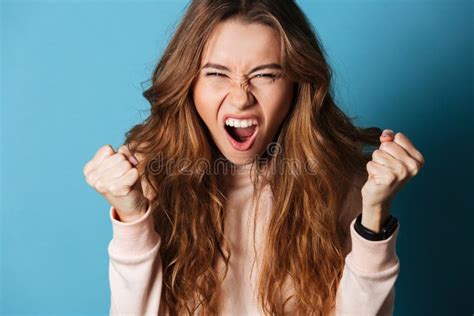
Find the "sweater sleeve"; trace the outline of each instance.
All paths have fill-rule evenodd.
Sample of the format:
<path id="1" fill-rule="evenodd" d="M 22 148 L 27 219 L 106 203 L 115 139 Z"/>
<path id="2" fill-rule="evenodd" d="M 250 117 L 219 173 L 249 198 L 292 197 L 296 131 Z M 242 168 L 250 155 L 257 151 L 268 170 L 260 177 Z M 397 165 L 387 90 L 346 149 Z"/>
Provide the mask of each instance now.
<path id="1" fill-rule="evenodd" d="M 110 307 L 109 315 L 159 315 L 160 301 L 162 286 L 162 266 L 159 251 L 161 240 L 159 234 L 155 231 L 152 213 L 150 205 L 144 215 L 132 222 L 121 222 L 113 206 L 111 206 L 109 213 L 113 232 L 113 236 L 108 246 L 109 262 Z"/>
<path id="2" fill-rule="evenodd" d="M 337 291 L 335 313 L 336 316 L 363 315 L 373 315 L 382 316 L 393 315 L 395 295 L 395 283 L 400 270 L 400 266 L 399 259 L 396 253 L 396 242 L 400 226 L 399 222 L 396 229 L 388 239 L 377 241 L 371 241 L 366 239 L 357 233 L 354 227 L 356 217 L 350 222 L 350 237 L 351 249 L 345 258 L 345 263 L 341 280 Z"/>

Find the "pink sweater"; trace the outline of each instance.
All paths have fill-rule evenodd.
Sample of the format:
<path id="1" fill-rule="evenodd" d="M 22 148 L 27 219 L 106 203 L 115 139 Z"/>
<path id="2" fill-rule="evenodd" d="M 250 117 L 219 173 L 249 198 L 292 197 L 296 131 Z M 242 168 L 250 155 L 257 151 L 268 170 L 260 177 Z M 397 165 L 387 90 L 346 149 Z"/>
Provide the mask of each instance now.
<path id="1" fill-rule="evenodd" d="M 152 213 L 150 207 L 144 216 L 132 222 L 127 223 L 121 222 L 114 208 L 110 207 L 109 213 L 113 231 L 113 237 L 108 246 L 109 262 L 109 277 L 111 297 L 110 306 L 110 315 L 168 315 L 167 305 L 160 302 L 163 276 L 159 250 L 161 241 L 159 234 L 154 229 Z M 361 197 L 360 190 L 354 190 L 346 200 L 344 210 L 344 221 L 349 232 L 345 245 L 345 264 L 342 277 L 337 291 L 336 306 L 330 316 L 352 315 L 356 316 L 383 315 L 392 315 L 395 296 L 395 283 L 399 273 L 400 265 L 396 250 L 396 241 L 400 225 L 388 239 L 380 241 L 370 241 L 363 238 L 354 229 L 355 217 L 361 212 Z M 258 210 L 254 209 L 252 200 L 253 186 L 245 167 L 242 172 L 232 177 L 226 190 L 227 201 L 225 230 L 229 237 L 232 254 L 228 273 L 222 285 L 223 293 L 222 298 L 221 315 L 264 315 L 256 300 L 256 282 L 261 258 L 258 250 L 262 243 L 269 212 L 272 203 L 271 192 L 268 186 L 263 190 Z M 253 233 L 253 214 L 257 216 L 255 237 Z M 258 252 L 254 254 L 253 239 Z"/>

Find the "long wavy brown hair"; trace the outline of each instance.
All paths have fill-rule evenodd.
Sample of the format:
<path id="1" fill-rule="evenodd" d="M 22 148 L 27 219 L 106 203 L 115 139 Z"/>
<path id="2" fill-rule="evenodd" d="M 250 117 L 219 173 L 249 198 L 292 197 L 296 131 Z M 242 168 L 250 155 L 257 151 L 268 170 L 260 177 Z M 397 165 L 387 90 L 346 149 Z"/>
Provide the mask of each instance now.
<path id="1" fill-rule="evenodd" d="M 226 197 L 222 189 L 225 176 L 219 173 L 204 172 L 203 160 L 211 163 L 221 158 L 205 124 L 199 116 L 193 103 L 192 88 L 201 67 L 200 62 L 204 46 L 216 25 L 224 20 L 237 18 L 247 23 L 258 23 L 275 28 L 280 36 L 283 72 L 295 82 L 295 95 L 289 112 L 274 139 L 280 148 L 267 163 L 275 165 L 284 160 L 312 161 L 312 173 L 276 172 L 268 179 L 273 197 L 272 209 L 263 251 L 263 268 L 258 285 L 258 299 L 264 311 L 271 315 L 283 313 L 285 303 L 290 297 L 282 301 L 280 294 L 285 283 L 289 279 L 293 288 L 294 314 L 311 315 L 327 315 L 334 306 L 336 294 L 344 263 L 342 245 L 348 233 L 340 221 L 343 201 L 354 183 L 354 174 L 367 178 L 366 165 L 372 155 L 363 151 L 366 146 L 378 146 L 381 128 L 359 128 L 336 105 L 330 92 L 332 71 L 325 58 L 326 53 L 307 18 L 293 0 L 196 0 L 190 2 L 179 25 L 154 70 L 150 86 L 142 93 L 151 105 L 150 114 L 143 122 L 134 126 L 126 134 L 125 144 L 140 158 L 139 170 L 149 187 L 145 190 L 152 206 L 156 229 L 162 240 L 160 251 L 163 269 L 162 302 L 168 305 L 171 314 L 192 314 L 199 310 L 202 315 L 217 314 L 219 310 L 219 288 L 222 278 L 215 268 L 218 262 L 224 262 L 227 271 L 231 253 L 224 234 L 225 202 Z M 186 161 L 186 167 L 181 164 L 168 164 L 165 172 L 160 172 L 165 161 Z M 190 172 L 182 173 L 184 166 Z"/>

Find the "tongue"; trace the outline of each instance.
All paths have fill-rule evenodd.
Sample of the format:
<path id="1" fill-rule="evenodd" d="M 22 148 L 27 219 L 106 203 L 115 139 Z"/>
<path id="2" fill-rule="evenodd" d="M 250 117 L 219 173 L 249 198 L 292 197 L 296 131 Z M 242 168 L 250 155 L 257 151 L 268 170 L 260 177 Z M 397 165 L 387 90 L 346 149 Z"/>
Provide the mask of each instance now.
<path id="1" fill-rule="evenodd" d="M 237 136 L 243 138 L 243 137 L 247 137 L 251 136 L 254 132 L 255 130 L 255 126 L 250 126 L 252 127 L 242 128 L 234 128 L 234 131 Z"/>

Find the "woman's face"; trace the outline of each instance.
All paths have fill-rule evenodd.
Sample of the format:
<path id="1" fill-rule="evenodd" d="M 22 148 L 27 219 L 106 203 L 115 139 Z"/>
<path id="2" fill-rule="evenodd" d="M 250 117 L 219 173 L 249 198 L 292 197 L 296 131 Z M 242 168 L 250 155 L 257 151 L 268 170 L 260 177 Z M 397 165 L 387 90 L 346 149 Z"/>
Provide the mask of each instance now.
<path id="1" fill-rule="evenodd" d="M 193 87 L 193 98 L 197 111 L 207 126 L 214 141 L 221 152 L 227 159 L 236 164 L 243 164 L 251 162 L 256 156 L 262 154 L 275 135 L 290 108 L 293 95 L 293 84 L 285 75 L 281 76 L 280 41 L 278 34 L 274 29 L 258 24 L 245 24 L 237 20 L 222 22 L 216 27 L 205 48 L 201 62 L 201 70 Z M 245 78 L 251 78 L 246 84 Z M 263 65 L 270 65 L 259 68 Z"/>

